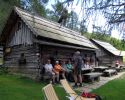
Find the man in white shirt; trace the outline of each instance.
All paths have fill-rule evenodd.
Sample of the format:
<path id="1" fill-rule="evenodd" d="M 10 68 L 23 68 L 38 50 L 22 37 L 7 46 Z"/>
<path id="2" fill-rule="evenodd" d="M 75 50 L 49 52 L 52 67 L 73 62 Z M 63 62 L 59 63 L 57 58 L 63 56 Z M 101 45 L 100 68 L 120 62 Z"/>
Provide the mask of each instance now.
<path id="1" fill-rule="evenodd" d="M 49 58 L 47 61 L 47 65 L 46 63 L 45 66 L 44 66 L 46 74 L 48 74 L 52 79 L 51 83 L 52 82 L 55 83 L 55 73 L 53 67 L 51 63 L 51 60 Z"/>

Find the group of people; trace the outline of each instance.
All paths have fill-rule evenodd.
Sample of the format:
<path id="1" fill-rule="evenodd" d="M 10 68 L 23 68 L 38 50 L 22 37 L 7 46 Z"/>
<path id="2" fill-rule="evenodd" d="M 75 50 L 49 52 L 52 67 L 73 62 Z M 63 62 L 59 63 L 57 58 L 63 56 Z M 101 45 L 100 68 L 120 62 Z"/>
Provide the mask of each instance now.
<path id="1" fill-rule="evenodd" d="M 81 73 L 82 67 L 88 67 L 89 65 L 89 63 L 88 58 L 85 62 L 84 60 L 86 59 L 84 59 L 80 56 L 80 52 L 78 50 L 76 53 L 75 51 L 73 58 L 72 57 L 72 62 L 71 64 L 71 60 L 65 61 L 60 61 L 62 62 L 56 61 L 55 62 L 54 66 L 52 63 L 51 65 L 51 60 L 49 59 L 48 58 L 47 62 L 44 67 L 45 68 L 45 72 L 49 74 L 47 75 L 50 75 L 52 78 L 51 82 L 54 83 L 55 83 L 55 78 L 57 83 L 58 81 L 59 83 L 60 76 L 61 74 L 62 78 L 66 78 L 70 79 L 71 75 L 72 76 L 74 77 L 74 81 L 75 81 L 74 87 L 77 87 L 79 82 L 79 86 L 82 86 L 82 78 Z M 83 63 L 86 62 L 85 64 Z"/>
<path id="2" fill-rule="evenodd" d="M 61 74 L 62 78 L 66 78 L 66 76 L 68 76 L 71 72 L 72 74 L 73 67 L 70 60 L 68 61 L 67 62 L 67 63 L 64 61 L 61 62 L 61 65 L 59 61 L 55 61 L 55 65 L 54 66 L 51 64 L 51 60 L 49 59 L 48 58 L 47 62 L 44 67 L 45 68 L 45 72 L 49 75 L 52 76 L 52 82 L 55 83 L 55 78 L 58 84 L 60 77 Z"/>

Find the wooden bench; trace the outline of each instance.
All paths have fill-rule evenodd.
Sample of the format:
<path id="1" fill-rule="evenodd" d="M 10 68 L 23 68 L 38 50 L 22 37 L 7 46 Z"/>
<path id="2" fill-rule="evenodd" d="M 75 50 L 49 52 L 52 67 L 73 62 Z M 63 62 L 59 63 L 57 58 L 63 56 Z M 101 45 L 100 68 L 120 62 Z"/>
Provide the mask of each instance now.
<path id="1" fill-rule="evenodd" d="M 122 67 L 122 70 L 125 70 L 125 67 Z"/>
<path id="2" fill-rule="evenodd" d="M 116 67 L 117 72 L 120 72 L 124 70 L 125 68 L 122 64 L 120 67 Z"/>
<path id="3" fill-rule="evenodd" d="M 96 72 L 91 72 L 93 73 L 88 73 L 83 75 L 86 82 L 87 81 L 93 82 L 97 80 L 98 82 L 100 79 L 100 75 L 101 77 L 102 73 Z"/>
<path id="4" fill-rule="evenodd" d="M 114 68 L 118 71 L 116 72 L 121 72 L 122 70 L 122 68 L 115 67 L 117 68 Z"/>
<path id="5" fill-rule="evenodd" d="M 125 68 L 122 64 L 121 66 L 115 67 L 110 67 L 110 69 L 114 69 L 118 72 L 120 72 L 124 70 Z"/>
<path id="6" fill-rule="evenodd" d="M 49 75 L 45 72 L 45 68 L 43 67 L 41 70 L 40 75 L 41 73 L 41 79 L 44 83 L 45 82 L 51 79 L 50 75 Z"/>
<path id="7" fill-rule="evenodd" d="M 107 69 L 109 68 L 104 66 L 100 66 L 98 67 L 94 67 L 94 71 L 97 72 L 103 72 Z"/>
<path id="8" fill-rule="evenodd" d="M 105 76 L 110 76 L 118 74 L 116 73 L 118 72 L 114 69 L 107 69 L 109 70 L 105 70 L 104 73 Z"/>

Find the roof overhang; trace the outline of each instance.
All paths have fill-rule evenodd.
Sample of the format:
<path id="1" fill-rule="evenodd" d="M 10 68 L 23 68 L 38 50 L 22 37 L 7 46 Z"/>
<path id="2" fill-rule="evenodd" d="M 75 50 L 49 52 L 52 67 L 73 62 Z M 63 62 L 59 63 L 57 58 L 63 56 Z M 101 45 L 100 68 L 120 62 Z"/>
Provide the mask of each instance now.
<path id="1" fill-rule="evenodd" d="M 103 42 L 98 40 L 92 39 L 90 40 L 93 42 L 97 45 L 98 45 L 105 50 L 112 54 L 116 56 L 123 56 L 123 55 L 120 50 L 118 50 L 113 46 L 107 42 Z"/>
<path id="2" fill-rule="evenodd" d="M 95 51 L 95 49 L 83 47 L 73 46 L 74 45 L 69 45 L 58 43 L 51 42 L 45 41 L 34 39 L 34 42 L 39 44 L 53 46 L 60 47 L 72 49 L 83 50 L 88 50 Z"/>

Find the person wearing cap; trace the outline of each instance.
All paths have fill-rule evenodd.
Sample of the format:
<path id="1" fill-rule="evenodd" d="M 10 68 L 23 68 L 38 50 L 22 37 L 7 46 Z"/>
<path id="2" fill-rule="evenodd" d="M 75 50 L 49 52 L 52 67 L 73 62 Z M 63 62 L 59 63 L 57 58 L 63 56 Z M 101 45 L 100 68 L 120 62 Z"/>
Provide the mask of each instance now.
<path id="1" fill-rule="evenodd" d="M 82 57 L 80 56 L 80 52 L 78 51 L 76 52 L 75 53 L 73 58 L 74 62 L 74 67 L 73 65 L 74 69 L 74 77 L 75 85 L 72 87 L 76 87 L 79 85 L 77 84 L 79 79 L 80 85 L 79 86 L 82 87 L 82 78 L 81 74 L 82 62 Z M 78 76 L 78 77 L 77 78 L 77 76 Z"/>
<path id="2" fill-rule="evenodd" d="M 65 69 L 61 67 L 61 64 L 60 66 L 59 61 L 56 61 L 54 66 L 54 70 L 56 74 L 57 78 L 57 82 L 59 82 L 59 75 L 61 74 L 64 79 L 65 77 Z"/>

